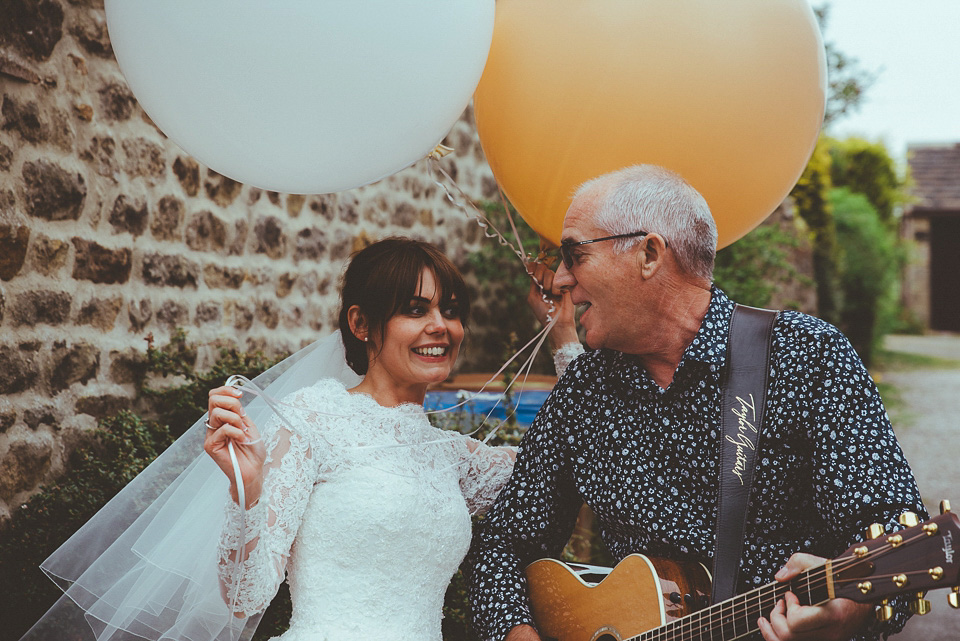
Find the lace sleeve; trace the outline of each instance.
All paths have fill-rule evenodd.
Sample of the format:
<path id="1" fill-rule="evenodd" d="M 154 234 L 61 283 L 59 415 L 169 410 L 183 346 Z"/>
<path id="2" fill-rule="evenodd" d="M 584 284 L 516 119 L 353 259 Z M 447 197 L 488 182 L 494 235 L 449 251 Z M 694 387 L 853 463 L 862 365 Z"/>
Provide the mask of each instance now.
<path id="1" fill-rule="evenodd" d="M 510 477 L 517 454 L 517 448 L 509 446 L 491 447 L 469 437 L 464 437 L 463 441 L 465 448 L 460 484 L 461 490 L 471 515 L 482 514 L 490 507 Z"/>
<path id="2" fill-rule="evenodd" d="M 226 517 L 218 548 L 218 568 L 224 600 L 229 604 L 235 598 L 234 612 L 250 615 L 265 609 L 275 595 L 283 579 L 292 544 L 319 473 L 321 453 L 306 435 L 308 424 L 317 420 L 317 416 L 305 411 L 290 411 L 287 416 L 292 428 L 285 425 L 277 426 L 280 420 L 274 417 L 266 444 L 268 454 L 265 462 L 262 493 L 259 502 L 246 513 L 245 531 L 241 533 L 241 509 L 232 499 L 227 502 Z M 298 391 L 284 401 L 304 408 L 304 395 Z M 238 550 L 242 560 L 237 564 Z"/>
<path id="3" fill-rule="evenodd" d="M 557 377 L 561 377 L 568 366 L 574 359 L 585 352 L 583 346 L 578 342 L 571 342 L 563 345 L 553 352 L 554 363 Z"/>

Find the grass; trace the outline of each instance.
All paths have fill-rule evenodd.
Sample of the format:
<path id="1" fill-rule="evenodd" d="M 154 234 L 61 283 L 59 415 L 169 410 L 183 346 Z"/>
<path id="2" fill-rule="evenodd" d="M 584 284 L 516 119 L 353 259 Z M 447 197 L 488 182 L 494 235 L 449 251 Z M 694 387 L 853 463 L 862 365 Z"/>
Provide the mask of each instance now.
<path id="1" fill-rule="evenodd" d="M 881 374 L 887 371 L 904 371 L 920 369 L 960 369 L 960 361 L 910 353 L 892 351 L 885 348 L 877 351 L 874 357 L 874 363 L 871 369 Z"/>

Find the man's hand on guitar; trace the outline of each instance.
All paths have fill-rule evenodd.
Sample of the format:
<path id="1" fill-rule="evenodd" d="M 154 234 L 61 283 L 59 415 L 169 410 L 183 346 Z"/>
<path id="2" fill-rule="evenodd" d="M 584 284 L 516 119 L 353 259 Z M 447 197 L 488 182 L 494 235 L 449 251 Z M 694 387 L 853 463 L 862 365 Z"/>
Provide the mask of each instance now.
<path id="1" fill-rule="evenodd" d="M 760 618 L 758 624 L 764 641 L 846 641 L 862 630 L 873 609 L 873 605 L 856 603 L 847 599 L 834 599 L 821 606 L 801 606 L 795 594 L 788 592 L 785 598 L 777 602 L 768 619 Z M 777 582 L 786 582 L 807 570 L 823 564 L 827 559 L 797 552 L 776 575 Z"/>
<path id="2" fill-rule="evenodd" d="M 504 641 L 542 641 L 536 630 L 532 625 L 522 624 L 512 628 L 508 633 Z"/>

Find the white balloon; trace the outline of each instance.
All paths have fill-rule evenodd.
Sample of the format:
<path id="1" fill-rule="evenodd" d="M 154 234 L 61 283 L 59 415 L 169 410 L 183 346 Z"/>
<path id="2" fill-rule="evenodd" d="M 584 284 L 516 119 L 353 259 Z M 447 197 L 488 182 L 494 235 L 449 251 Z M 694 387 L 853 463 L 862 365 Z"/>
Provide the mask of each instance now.
<path id="1" fill-rule="evenodd" d="M 105 0 L 109 34 L 120 68 L 141 106 L 160 129 L 198 161 L 239 182 L 285 193 L 328 193 L 367 184 L 391 174 L 424 157 L 441 141 L 466 107 L 482 73 L 492 36 L 495 0 Z"/>

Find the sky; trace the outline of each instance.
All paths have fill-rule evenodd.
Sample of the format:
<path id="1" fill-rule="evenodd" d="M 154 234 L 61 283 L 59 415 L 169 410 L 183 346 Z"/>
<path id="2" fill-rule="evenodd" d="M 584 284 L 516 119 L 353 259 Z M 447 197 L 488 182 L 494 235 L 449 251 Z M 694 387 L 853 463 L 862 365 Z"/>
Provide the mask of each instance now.
<path id="1" fill-rule="evenodd" d="M 857 59 L 860 67 L 878 75 L 858 110 L 838 120 L 828 131 L 837 136 L 858 135 L 873 140 L 883 140 L 896 161 L 905 163 L 907 145 L 915 143 L 960 143 L 960 0 L 828 0 L 830 9 L 823 36 L 846 55 Z M 821 6 L 825 0 L 811 0 L 812 6 Z"/>

